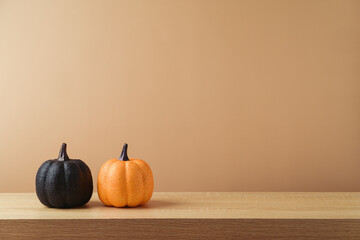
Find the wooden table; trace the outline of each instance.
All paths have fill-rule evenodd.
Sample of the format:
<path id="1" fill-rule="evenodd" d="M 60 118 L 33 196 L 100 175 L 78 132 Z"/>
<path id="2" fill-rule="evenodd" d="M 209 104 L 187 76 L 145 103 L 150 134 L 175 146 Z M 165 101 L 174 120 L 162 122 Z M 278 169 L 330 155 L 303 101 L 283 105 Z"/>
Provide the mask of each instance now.
<path id="1" fill-rule="evenodd" d="M 146 206 L 135 208 L 116 208 L 103 206 L 95 193 L 89 203 L 82 207 L 74 209 L 58 209 L 48 208 L 41 205 L 34 193 L 0 193 L 0 239 L 40 239 L 59 238 L 102 239 L 106 238 L 127 239 L 294 239 L 360 239 L 360 193 L 244 193 L 232 192 L 212 193 L 188 192 L 184 193 L 176 192 L 156 192 L 150 202 Z"/>

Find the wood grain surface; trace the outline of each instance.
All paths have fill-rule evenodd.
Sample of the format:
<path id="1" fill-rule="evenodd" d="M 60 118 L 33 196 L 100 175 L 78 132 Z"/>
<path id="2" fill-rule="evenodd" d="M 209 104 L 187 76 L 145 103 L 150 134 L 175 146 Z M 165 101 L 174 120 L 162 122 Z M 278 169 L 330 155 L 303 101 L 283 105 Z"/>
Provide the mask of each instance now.
<path id="1" fill-rule="evenodd" d="M 118 238 L 125 239 L 287 239 L 291 238 L 304 239 L 360 239 L 360 193 L 214 193 L 179 193 L 163 193 L 157 192 L 146 206 L 135 208 L 116 208 L 103 206 L 94 192 L 93 198 L 86 206 L 74 209 L 53 209 L 42 206 L 34 193 L 0 193 L 0 239 L 19 239 L 64 238 L 75 237 L 81 239 L 114 239 Z"/>

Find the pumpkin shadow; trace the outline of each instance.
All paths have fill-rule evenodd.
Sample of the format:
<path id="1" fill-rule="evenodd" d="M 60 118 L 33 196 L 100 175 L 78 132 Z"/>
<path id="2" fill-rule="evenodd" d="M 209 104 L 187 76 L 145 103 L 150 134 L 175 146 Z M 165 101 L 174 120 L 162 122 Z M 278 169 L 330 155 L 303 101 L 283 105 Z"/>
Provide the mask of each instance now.
<path id="1" fill-rule="evenodd" d="M 91 208 L 105 207 L 104 203 L 103 205 L 101 201 L 97 200 L 92 200 L 94 201 L 90 201 L 84 206 L 82 207 Z"/>
<path id="2" fill-rule="evenodd" d="M 139 206 L 135 207 L 135 208 L 139 209 L 143 209 L 142 208 L 146 209 L 163 208 L 167 208 L 176 205 L 178 205 L 178 203 L 172 201 L 162 200 L 150 200 L 148 203 L 142 206 Z M 109 206 L 105 206 L 102 202 L 98 200 L 94 200 L 87 203 L 87 204 L 80 207 L 74 208 L 77 209 L 97 208 L 104 208 L 125 209 L 134 209 L 134 208 L 134 207 L 128 207 L 118 208 Z"/>
<path id="3" fill-rule="evenodd" d="M 57 208 L 52 208 L 55 209 L 67 210 L 82 209 L 87 209 L 92 207 L 88 205 L 90 204 L 88 203 L 86 204 L 81 206 L 75 207 L 71 207 Z"/>

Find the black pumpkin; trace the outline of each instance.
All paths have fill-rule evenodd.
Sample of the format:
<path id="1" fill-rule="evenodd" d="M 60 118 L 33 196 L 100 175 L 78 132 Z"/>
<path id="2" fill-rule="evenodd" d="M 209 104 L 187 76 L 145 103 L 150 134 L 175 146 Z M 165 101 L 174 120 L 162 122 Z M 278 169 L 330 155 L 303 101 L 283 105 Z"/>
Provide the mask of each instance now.
<path id="1" fill-rule="evenodd" d="M 66 144 L 63 142 L 58 159 L 48 160 L 41 165 L 36 176 L 36 193 L 41 203 L 49 207 L 62 208 L 66 208 L 77 207 L 86 204 L 91 198 L 93 190 L 93 184 L 91 172 L 88 166 L 82 161 L 78 159 L 69 159 L 66 150 Z"/>

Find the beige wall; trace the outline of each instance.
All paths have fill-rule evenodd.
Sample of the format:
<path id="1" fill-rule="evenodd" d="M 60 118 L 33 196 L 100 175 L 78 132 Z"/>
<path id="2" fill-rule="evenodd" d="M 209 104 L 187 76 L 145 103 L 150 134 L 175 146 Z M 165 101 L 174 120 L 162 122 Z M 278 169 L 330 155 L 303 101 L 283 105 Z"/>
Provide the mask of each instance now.
<path id="1" fill-rule="evenodd" d="M 153 168 L 156 191 L 360 191 L 360 1 L 214 1 L 208 0 L 80 1 L 0 1 L 0 192 L 23 192 L 34 191 L 34 180 L 37 169 L 44 160 L 57 157 L 61 142 L 67 142 L 70 157 L 83 159 L 91 168 L 95 181 L 101 164 L 111 158 L 118 157 L 124 142 L 129 143 L 130 156 L 146 160 Z"/>

